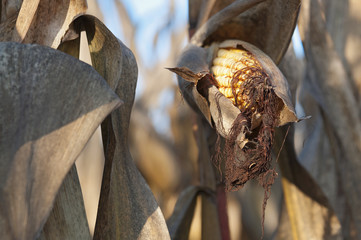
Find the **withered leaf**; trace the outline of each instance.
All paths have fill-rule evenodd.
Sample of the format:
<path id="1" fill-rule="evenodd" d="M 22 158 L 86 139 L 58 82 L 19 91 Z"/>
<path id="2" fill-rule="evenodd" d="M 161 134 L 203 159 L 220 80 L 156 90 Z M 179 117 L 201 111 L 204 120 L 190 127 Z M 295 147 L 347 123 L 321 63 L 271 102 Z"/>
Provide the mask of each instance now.
<path id="1" fill-rule="evenodd" d="M 75 38 L 75 39 L 63 42 L 59 45 L 58 50 L 59 50 L 68 54 L 76 58 L 79 58 L 80 50 L 80 37 Z"/>
<path id="2" fill-rule="evenodd" d="M 197 84 L 198 81 L 203 78 L 206 74 L 207 73 L 196 73 L 192 72 L 189 68 L 185 67 L 179 67 L 174 68 L 165 68 L 172 72 L 176 73 L 177 75 L 181 77 L 185 80 L 189 82 L 191 82 Z"/>
<path id="3" fill-rule="evenodd" d="M 281 0 L 253 1 L 244 0 L 242 1 L 231 1 L 233 3 L 230 6 L 230 1 L 223 1 L 219 0 L 214 5 L 207 23 L 198 29 L 197 28 L 194 37 L 199 38 L 196 44 L 208 45 L 214 42 L 218 42 L 229 39 L 238 39 L 255 45 L 268 55 L 277 65 L 286 51 L 295 27 L 299 10 L 301 4 L 301 0 L 293 0 L 289 1 Z M 242 9 L 243 5 L 252 3 L 250 10 Z M 239 13 L 236 11 L 240 9 L 243 10 Z M 192 12 L 193 8 L 188 11 Z M 203 37 L 197 37 L 198 35 Z"/>
<path id="4" fill-rule="evenodd" d="M 242 0 L 240 1 L 235 1 L 227 6 L 223 9 L 215 14 L 215 15 L 211 17 L 202 25 L 200 27 L 191 38 L 191 43 L 198 46 L 202 46 L 206 45 L 205 40 L 216 31 L 225 26 L 231 20 L 243 12 L 253 7 L 261 2 L 266 0 Z M 205 19 L 202 20 L 205 21 Z"/>
<path id="5" fill-rule="evenodd" d="M 81 0 L 63 1 L 50 4 L 48 0 L 24 0 L 21 7 L 16 23 L 16 27 L 13 32 L 13 36 L 12 41 L 27 43 L 35 43 L 52 47 L 53 48 L 57 48 L 69 25 L 75 17 L 81 14 L 84 14 L 87 8 L 87 4 L 85 0 Z"/>
<path id="6" fill-rule="evenodd" d="M 197 196 L 201 193 L 211 194 L 210 191 L 205 188 L 197 186 L 191 186 L 182 191 L 178 199 L 172 215 L 168 220 L 167 223 L 171 238 L 172 239 L 188 239 L 190 228 L 192 221 L 197 200 Z"/>
<path id="7" fill-rule="evenodd" d="M 206 187 L 216 193 L 217 184 L 215 176 L 215 171 L 214 164 L 210 160 L 211 155 L 207 139 L 210 135 L 214 133 L 208 123 L 202 118 L 199 115 L 197 118 L 197 130 L 195 133 L 198 149 L 198 164 L 200 185 Z M 216 198 L 216 194 L 201 194 L 201 204 L 202 212 L 201 210 L 202 220 L 202 238 L 207 239 L 221 239 L 221 233 L 220 220 L 218 214 L 217 202 Z"/>
<path id="8" fill-rule="evenodd" d="M 189 74 L 195 76 L 199 73 L 204 72 L 209 72 L 209 69 L 207 61 L 207 51 L 203 48 L 195 46 L 190 44 L 186 47 L 177 63 L 177 67 L 185 67 L 190 70 L 193 74 Z M 178 83 L 182 92 L 183 96 L 188 103 L 193 109 L 195 111 L 202 114 L 212 126 L 212 121 L 207 99 L 198 92 L 196 86 L 193 82 L 184 80 L 180 75 L 178 78 Z"/>
<path id="9" fill-rule="evenodd" d="M 38 240 L 67 239 L 91 239 L 87 220 L 85 210 L 82 193 L 75 164 L 74 164 L 66 176 L 60 188 L 55 200 L 53 208 Z"/>
<path id="10" fill-rule="evenodd" d="M 102 131 L 105 154 L 105 164 L 97 219 L 94 236 L 95 239 L 169 239 L 169 235 L 164 218 L 150 189 L 136 167 L 129 151 L 128 140 L 128 134 L 130 115 L 133 104 L 137 79 L 137 65 L 134 56 L 131 51 L 110 32 L 103 23 L 93 16 L 85 15 L 77 18 L 70 27 L 79 33 L 82 29 L 86 31 L 93 66 L 106 80 L 111 88 L 125 101 L 122 107 L 112 113 L 102 124 Z"/>
<path id="11" fill-rule="evenodd" d="M 63 180 L 78 155 L 97 127 L 108 114 L 121 103 L 119 99 L 109 87 L 101 76 L 90 66 L 68 55 L 56 50 L 36 45 L 26 45 L 15 43 L 0 43 L 1 66 L 0 71 L 1 78 L 0 99 L 1 106 L 0 111 L 0 195 L 1 202 L 0 209 L 0 230 L 3 239 L 33 239 L 41 230 L 50 212 L 53 202 Z"/>
<path id="12" fill-rule="evenodd" d="M 203 0 L 189 0 L 188 3 L 188 17 L 189 31 L 189 35 L 191 38 L 198 24 L 200 15 L 202 15 L 201 10 L 205 8 L 202 5 Z"/>
<path id="13" fill-rule="evenodd" d="M 285 197 L 286 206 L 292 226 L 292 236 L 296 239 L 309 239 L 313 237 L 331 239 L 329 238 L 340 239 L 340 232 L 336 233 L 341 226 L 329 201 L 323 191 L 314 179 L 299 162 L 294 147 L 293 136 L 293 130 L 292 128 L 286 138 L 285 145 L 280 154 L 279 163 L 282 175 L 282 184 Z M 284 127 L 279 129 L 279 134 L 276 134 L 275 148 L 279 149 L 286 133 L 286 128 Z M 332 232 L 324 230 L 330 228 Z M 303 210 L 308 208 L 308 211 Z"/>
<path id="14" fill-rule="evenodd" d="M 219 213 L 217 204 L 217 200 L 215 194 L 211 195 L 207 194 L 201 194 L 202 213 L 202 235 L 204 239 L 222 239 L 222 230 L 225 230 L 220 226 L 220 222 L 222 221 L 219 217 Z M 226 227 L 228 231 L 229 230 L 227 225 L 223 227 Z"/>
<path id="15" fill-rule="evenodd" d="M 30 26 L 34 18 L 40 2 L 40 0 L 34 0 L 36 1 L 28 0 L 23 0 L 16 22 L 15 28 L 13 32 L 13 41 L 21 42 L 25 37 Z"/>
<path id="16" fill-rule="evenodd" d="M 333 200 L 336 204 L 338 214 L 345 230 L 342 234 L 353 234 L 355 238 L 361 238 L 361 215 L 359 210 L 361 206 L 360 202 L 361 190 L 358 183 L 361 179 L 359 173 L 361 169 L 360 159 L 361 151 L 361 132 L 359 88 L 355 84 L 357 80 L 350 72 L 356 70 L 356 66 L 349 66 L 343 54 L 347 53 L 345 43 L 352 43 L 355 35 L 355 31 L 348 32 L 348 28 L 353 29 L 349 23 L 360 24 L 356 19 L 348 22 L 347 18 L 355 19 L 346 15 L 352 11 L 354 16 L 357 5 L 352 0 L 349 5 L 341 7 L 336 3 L 330 3 L 326 1 L 304 1 L 301 13 L 300 24 L 300 34 L 303 39 L 307 64 L 306 68 L 307 76 L 305 82 L 308 87 L 305 92 L 310 95 L 318 105 L 325 133 L 324 139 L 329 142 L 331 153 L 319 151 L 317 157 L 323 161 L 334 159 L 336 168 L 339 176 L 337 183 L 339 188 Z M 353 46 L 351 51 L 357 53 L 357 47 Z M 339 195 L 340 189 L 345 195 Z M 350 209 L 347 214 L 344 209 Z M 349 229 L 354 225 L 354 231 Z M 348 8 L 345 13 L 345 7 Z M 350 238 L 346 235 L 345 238 Z"/>
<path id="17" fill-rule="evenodd" d="M 337 212 L 332 195 L 338 195 L 338 181 L 333 160 L 330 154 L 330 150 L 327 146 L 329 143 L 323 130 L 321 115 L 319 112 L 319 107 L 308 93 L 306 96 L 304 87 L 308 84 L 302 81 L 304 76 L 304 59 L 296 58 L 293 46 L 291 44 L 280 65 L 280 69 L 289 81 L 292 94 L 294 97 L 298 95 L 298 99 L 306 113 L 312 115 L 312 119 L 295 125 L 291 127 L 287 138 L 283 135 L 287 133 L 286 128 L 282 128 L 276 131 L 275 152 L 278 152 L 281 142 L 285 142 L 284 150 L 279 156 L 278 163 L 281 169 L 283 190 L 286 201 L 278 235 L 290 235 L 282 238 L 286 239 L 292 238 L 307 239 L 314 237 L 321 239 L 342 239 L 340 222 L 336 216 Z M 317 159 L 328 159 L 319 164 L 316 163 Z M 326 154 L 324 158 L 320 158 L 321 154 Z M 301 152 L 296 154 L 296 149 Z M 296 88 L 299 93 L 296 95 Z M 287 215 L 287 210 L 291 213 Z M 290 222 L 294 223 L 292 225 L 288 224 Z"/>
<path id="18" fill-rule="evenodd" d="M 1 23 L 5 22 L 5 21 L 18 13 L 21 7 L 23 0 L 15 0 L 11 1 L 2 1 L 0 10 L 1 12 L 1 16 L 0 21 Z"/>
<path id="19" fill-rule="evenodd" d="M 16 20 L 17 18 L 17 14 L 15 14 L 1 22 L 0 27 L 0 42 L 4 42 L 11 41 L 12 39 L 13 31 L 15 28 Z"/>

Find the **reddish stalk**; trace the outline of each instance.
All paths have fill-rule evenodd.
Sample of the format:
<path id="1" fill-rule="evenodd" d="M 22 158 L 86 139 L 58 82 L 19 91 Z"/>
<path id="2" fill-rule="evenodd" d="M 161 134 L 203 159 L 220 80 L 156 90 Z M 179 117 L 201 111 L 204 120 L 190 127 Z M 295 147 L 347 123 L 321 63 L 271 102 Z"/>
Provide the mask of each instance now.
<path id="1" fill-rule="evenodd" d="M 217 202 L 217 207 L 220 225 L 221 233 L 221 239 L 224 240 L 229 240 L 230 238 L 230 233 L 228 217 L 227 206 L 227 197 L 225 192 L 225 188 L 223 184 L 221 184 L 217 186 L 216 194 Z"/>

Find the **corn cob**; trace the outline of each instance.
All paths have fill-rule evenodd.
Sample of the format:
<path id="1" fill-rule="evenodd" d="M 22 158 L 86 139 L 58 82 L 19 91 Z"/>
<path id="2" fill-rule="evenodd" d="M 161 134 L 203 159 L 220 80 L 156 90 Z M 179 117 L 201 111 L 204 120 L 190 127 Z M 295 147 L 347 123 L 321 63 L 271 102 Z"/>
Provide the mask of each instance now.
<path id="1" fill-rule="evenodd" d="M 211 69 L 217 84 L 219 91 L 225 96 L 232 101 L 232 103 L 242 110 L 246 110 L 251 107 L 255 108 L 252 103 L 253 100 L 249 98 L 249 90 L 246 85 L 250 85 L 255 78 L 259 79 L 265 76 L 261 66 L 251 53 L 245 50 L 230 48 L 232 49 L 219 49 L 216 58 L 213 59 L 213 65 Z M 254 111 L 254 109 L 250 109 L 248 110 Z"/>
<path id="2" fill-rule="evenodd" d="M 269 173 L 275 174 L 274 170 L 270 170 L 271 152 L 273 140 L 273 133 L 276 125 L 277 113 L 279 107 L 277 97 L 271 84 L 271 80 L 265 69 L 258 60 L 258 53 L 253 54 L 247 50 L 232 48 L 234 47 L 225 47 L 218 49 L 216 57 L 212 61 L 213 65 L 211 69 L 215 81 L 214 82 L 220 92 L 231 101 L 234 105 L 240 109 L 240 113 L 235 121 L 230 132 L 230 137 L 226 140 L 225 151 L 230 157 L 227 158 L 225 163 L 226 175 L 225 174 L 226 185 L 228 190 L 237 189 L 250 179 Z M 241 148 L 238 159 L 244 159 L 235 161 L 234 145 L 240 135 L 238 130 L 246 126 L 243 133 L 245 137 L 241 145 L 237 145 Z"/>

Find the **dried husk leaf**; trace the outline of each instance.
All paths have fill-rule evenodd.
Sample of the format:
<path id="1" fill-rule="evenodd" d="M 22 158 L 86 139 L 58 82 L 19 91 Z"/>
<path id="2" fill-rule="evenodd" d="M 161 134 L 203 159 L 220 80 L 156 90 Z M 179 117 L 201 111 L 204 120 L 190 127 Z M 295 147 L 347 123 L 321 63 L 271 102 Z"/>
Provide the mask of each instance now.
<path id="1" fill-rule="evenodd" d="M 21 7 L 23 0 L 14 0 L 12 1 L 2 1 L 0 5 L 0 10 L 1 14 L 0 23 L 2 23 L 12 16 L 17 15 Z"/>
<path id="2" fill-rule="evenodd" d="M 35 15 L 39 5 L 40 1 L 41 0 L 24 0 L 19 11 L 19 15 L 18 15 L 15 27 L 13 34 L 13 41 L 21 42 L 25 37 Z"/>
<path id="3" fill-rule="evenodd" d="M 283 106 L 279 115 L 277 126 L 281 126 L 286 124 L 290 122 L 294 122 L 298 121 L 291 99 L 291 96 L 288 83 L 286 79 L 279 69 L 274 63 L 271 58 L 264 53 L 256 47 L 246 42 L 237 40 L 229 40 L 222 42 L 219 46 L 219 48 L 242 48 L 247 50 L 254 54 L 263 67 L 270 78 L 271 84 L 276 94 L 283 103 Z"/>
<path id="4" fill-rule="evenodd" d="M 296 24 L 301 2 L 300 0 L 292 0 L 288 1 L 282 0 L 252 1 L 247 0 L 239 1 L 231 1 L 218 0 L 213 6 L 207 23 L 197 29 L 192 29 L 190 31 L 207 32 L 202 38 L 197 41 L 203 45 L 208 45 L 214 42 L 220 42 L 229 39 L 238 39 L 253 44 L 259 48 L 277 64 L 279 63 L 287 49 Z M 238 13 L 236 8 L 240 8 L 248 2 L 253 4 L 249 10 Z M 221 25 L 213 31 L 208 30 L 213 27 L 209 24 L 211 22 Z M 194 11 L 191 4 L 189 11 L 192 12 Z M 202 11 L 202 7 L 198 10 Z M 233 5 L 230 5 L 230 1 Z M 201 19 L 199 21 L 205 21 Z"/>
<path id="5" fill-rule="evenodd" d="M 194 34 L 191 39 L 191 43 L 195 44 L 199 46 L 203 46 L 207 43 L 205 41 L 216 31 L 218 30 L 228 23 L 232 19 L 249 9 L 262 2 L 266 0 L 242 0 L 240 1 L 235 1 L 227 6 L 223 9 L 210 18 L 206 20 L 207 16 L 200 16 L 199 22 L 197 24 L 198 26 L 201 25 Z M 208 3 L 204 2 L 204 6 L 209 8 Z M 198 8 L 198 10 L 202 9 L 200 13 L 203 15 L 203 8 Z M 210 9 L 205 10 L 208 12 Z M 207 21 L 203 24 L 201 23 Z"/>
<path id="6" fill-rule="evenodd" d="M 361 166 L 359 159 L 361 154 L 361 128 L 359 100 L 360 93 L 355 76 L 357 65 L 349 65 L 345 55 L 351 50 L 357 55 L 356 46 L 346 50 L 345 41 L 350 44 L 356 33 L 351 25 L 344 23 L 350 18 L 354 19 L 348 23 L 359 24 L 357 20 L 350 17 L 349 13 L 355 11 L 357 7 L 353 1 L 342 7 L 338 6 L 339 2 L 315 1 L 305 1 L 301 12 L 300 33 L 303 40 L 307 62 L 306 70 L 308 74 L 305 81 L 308 86 L 305 92 L 313 98 L 317 104 L 320 112 L 321 129 L 317 130 L 325 133 L 320 140 L 330 147 L 330 151 L 318 151 L 317 162 L 323 166 L 326 159 L 330 161 L 334 160 L 337 179 L 337 190 L 333 200 L 338 217 L 342 223 L 344 238 L 357 239 L 361 236 L 361 225 L 360 202 L 361 190 L 359 186 Z M 345 193 L 340 196 L 340 192 Z M 346 11 L 347 6 L 350 10 Z"/>
<path id="7" fill-rule="evenodd" d="M 217 45 L 210 47 L 208 53 L 205 48 L 197 47 L 193 45 L 189 45 L 185 50 L 178 63 L 176 69 L 170 69 L 178 74 L 178 80 L 180 88 L 184 97 L 190 105 L 204 116 L 207 120 L 223 137 L 228 138 L 233 124 L 241 112 L 232 102 L 219 92 L 217 88 L 213 85 L 205 87 L 201 80 L 210 72 L 209 68 L 210 60 L 213 56 L 213 51 L 217 51 L 218 48 L 243 48 L 254 54 L 262 65 L 269 76 L 274 90 L 276 94 L 283 104 L 281 110 L 277 115 L 277 126 L 281 126 L 287 123 L 299 121 L 297 117 L 290 98 L 290 94 L 287 81 L 272 60 L 254 46 L 245 42 L 237 40 L 229 40 Z M 208 88 L 206 93 L 200 92 L 201 88 L 203 92 L 206 87 Z M 189 70 L 194 74 L 187 73 L 185 77 L 185 73 Z"/>
<path id="8" fill-rule="evenodd" d="M 58 47 L 69 25 L 75 17 L 81 14 L 84 14 L 87 8 L 87 4 L 85 0 L 60 1 L 52 2 L 48 0 L 24 0 L 21 7 L 19 14 L 16 21 L 16 26 L 12 34 L 12 41 L 27 43 L 35 43 L 48 46 L 54 48 Z"/>
<path id="9" fill-rule="evenodd" d="M 287 234 L 287 225 L 287 221 L 293 224 L 288 227 L 294 235 L 298 235 L 299 239 L 309 239 L 310 233 L 314 236 L 325 239 L 342 239 L 340 223 L 342 222 L 341 218 L 337 219 L 340 215 L 340 210 L 335 203 L 335 196 L 340 196 L 338 191 L 339 187 L 339 182 L 328 140 L 325 133 L 318 105 L 310 94 L 305 95 L 305 88 L 308 84 L 303 80 L 304 76 L 304 59 L 296 58 L 293 46 L 290 46 L 285 56 L 280 64 L 280 68 L 290 83 L 292 95 L 301 97 L 298 100 L 307 114 L 313 117 L 294 126 L 295 131 L 294 136 L 284 139 L 285 129 L 281 129 L 282 133 L 276 136 L 275 150 L 281 141 L 286 141 L 287 153 L 297 152 L 297 158 L 291 154 L 281 154 L 278 162 L 281 169 L 283 186 L 286 198 L 286 191 L 287 193 L 286 207 L 291 211 L 288 218 L 281 222 L 281 225 L 286 224 L 280 231 L 279 234 Z M 320 198 L 315 197 L 315 191 L 321 191 L 329 203 L 326 206 L 324 202 L 316 201 Z M 323 154 L 322 163 L 317 164 L 316 162 Z M 305 189 L 316 189 L 313 193 Z M 296 95 L 296 88 L 298 84 L 298 93 Z M 289 134 L 293 135 L 293 128 Z M 304 209 L 309 209 L 305 213 Z M 291 161 L 297 161 L 295 164 Z M 347 214 L 341 210 L 343 214 Z"/>
<path id="10" fill-rule="evenodd" d="M 12 41 L 13 30 L 14 32 L 17 16 L 17 14 L 15 14 L 13 15 L 5 20 L 6 21 L 1 22 L 0 27 L 0 42 L 11 41 Z"/>
<path id="11" fill-rule="evenodd" d="M 74 57 L 79 59 L 80 49 L 80 38 L 78 35 L 75 39 L 63 42 L 59 45 L 58 50 L 59 50 L 68 54 Z"/>
<path id="12" fill-rule="evenodd" d="M 212 125 L 211 115 L 208 104 L 207 99 L 199 93 L 196 87 L 198 81 L 202 78 L 203 74 L 209 72 L 209 68 L 207 60 L 207 51 L 203 48 L 190 44 L 185 48 L 177 64 L 177 68 L 172 68 L 168 70 L 175 72 L 178 76 L 178 83 L 181 90 L 183 96 L 187 102 L 192 108 L 195 111 L 202 114 L 208 122 Z"/>
<path id="13" fill-rule="evenodd" d="M 102 131 L 105 154 L 105 162 L 102 185 L 94 237 L 96 239 L 169 239 L 169 233 L 163 216 L 150 189 L 136 167 L 129 151 L 128 140 L 128 134 L 130 115 L 134 100 L 135 89 L 137 80 L 137 65 L 134 56 L 130 50 L 122 43 L 95 17 L 88 15 L 84 15 L 75 19 L 70 29 L 78 33 L 82 30 L 86 31 L 93 66 L 105 79 L 118 96 L 124 99 L 124 105 L 116 111 L 102 123 Z"/>
<path id="14" fill-rule="evenodd" d="M 208 122 L 212 127 L 216 126 L 217 131 L 223 136 L 226 137 L 234 121 L 239 113 L 239 109 L 234 106 L 228 99 L 221 94 L 215 86 L 210 86 L 208 96 L 203 96 L 199 91 L 197 87 L 199 84 L 203 90 L 202 79 L 210 73 L 208 62 L 207 50 L 190 44 L 184 51 L 177 64 L 177 68 L 168 69 L 178 74 L 178 83 L 183 96 L 192 109 L 201 114 Z M 188 74 L 190 70 L 191 74 Z M 219 121 L 220 118 L 223 121 Z"/>
<path id="15" fill-rule="evenodd" d="M 0 230 L 3 239 L 33 239 L 39 234 L 50 212 L 53 202 L 63 180 L 78 155 L 101 121 L 116 107 L 120 105 L 120 100 L 109 87 L 101 76 L 88 65 L 79 61 L 68 55 L 52 49 L 35 45 L 24 45 L 16 43 L 0 43 L 1 64 L 0 113 L 0 197 L 1 201 L 0 210 Z"/>
<path id="16" fill-rule="evenodd" d="M 201 10 L 205 8 L 202 8 L 202 0 L 188 0 L 188 10 L 189 8 L 188 14 L 189 32 L 189 36 L 191 36 L 193 35 L 199 21 L 199 18 Z"/>
<path id="17" fill-rule="evenodd" d="M 191 225 L 193 218 L 195 208 L 197 201 L 197 196 L 202 193 L 210 194 L 210 191 L 203 187 L 195 186 L 190 186 L 181 192 L 174 209 L 172 216 L 168 219 L 167 223 L 171 239 L 188 239 Z"/>
<path id="18" fill-rule="evenodd" d="M 344 55 L 347 62 L 347 66 L 351 73 L 354 86 L 354 94 L 360 96 L 361 94 L 361 63 L 359 60 L 361 57 L 361 52 L 354 49 L 361 49 L 361 30 L 359 26 L 361 22 L 361 18 L 359 13 L 361 10 L 361 5 L 359 1 L 355 0 L 350 0 L 348 4 L 342 4 L 341 6 L 342 2 L 336 2 L 328 3 L 332 11 L 329 11 L 334 15 L 329 17 L 330 21 L 332 19 L 335 26 L 332 28 L 334 29 L 331 33 L 334 39 L 335 47 L 338 52 L 345 51 Z M 360 113 L 361 111 L 361 96 L 358 99 L 358 107 Z M 340 34 L 339 32 L 342 28 L 344 30 L 344 34 Z M 340 8 L 342 8 L 342 14 L 338 13 Z M 337 21 L 338 19 L 343 17 L 343 20 Z M 342 15 L 337 18 L 333 16 Z"/>
<path id="19" fill-rule="evenodd" d="M 291 129 L 286 138 L 285 145 L 282 149 L 279 158 L 279 164 L 282 175 L 282 182 L 285 201 L 291 227 L 293 239 L 300 239 L 300 240 L 313 238 L 320 239 L 342 239 L 340 229 L 341 226 L 329 201 L 320 187 L 315 180 L 299 162 L 295 151 L 293 141 L 294 137 L 293 133 L 293 129 Z M 286 127 L 282 127 L 276 135 L 275 148 L 279 150 L 281 146 L 287 131 Z"/>
<path id="20" fill-rule="evenodd" d="M 40 235 L 39 240 L 66 239 L 91 239 L 90 233 L 86 216 L 82 193 L 75 164 L 73 165 L 63 182 L 60 188 L 54 203 L 53 209 Z"/>
<path id="21" fill-rule="evenodd" d="M 206 187 L 213 192 L 216 193 L 217 189 L 217 184 L 215 176 L 215 170 L 214 166 L 211 161 L 209 161 L 211 153 L 208 144 L 207 138 L 212 137 L 208 135 L 213 134 L 214 133 L 204 119 L 199 116 L 197 118 L 197 130 L 195 133 L 195 137 L 197 141 L 197 146 L 199 150 L 198 155 L 198 160 L 199 178 L 200 185 Z M 207 239 L 222 239 L 222 230 L 229 231 L 228 226 L 221 227 L 219 214 L 217 203 L 217 195 L 215 194 L 210 195 L 202 194 L 201 197 L 201 204 L 202 212 L 201 210 L 202 224 L 202 238 Z"/>

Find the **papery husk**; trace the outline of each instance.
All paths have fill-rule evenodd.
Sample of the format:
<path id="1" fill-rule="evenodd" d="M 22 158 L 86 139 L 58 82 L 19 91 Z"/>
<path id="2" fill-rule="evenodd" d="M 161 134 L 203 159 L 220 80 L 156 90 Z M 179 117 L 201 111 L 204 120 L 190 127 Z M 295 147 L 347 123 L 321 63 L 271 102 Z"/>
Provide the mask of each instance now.
<path id="1" fill-rule="evenodd" d="M 277 126 L 282 126 L 290 122 L 297 122 L 298 120 L 291 100 L 291 96 L 288 83 L 286 79 L 279 69 L 275 64 L 270 57 L 269 57 L 259 49 L 251 44 L 243 41 L 237 40 L 226 40 L 218 45 L 218 49 L 221 48 L 239 48 L 247 50 L 255 55 L 262 66 L 270 77 L 270 81 L 275 93 L 282 102 L 283 104 L 281 110 L 278 115 Z"/>
<path id="2" fill-rule="evenodd" d="M 266 204 L 270 194 L 271 187 L 277 174 L 271 166 L 271 152 L 275 127 L 298 121 L 291 99 L 289 87 L 286 79 L 271 59 L 259 49 L 251 44 L 238 40 L 227 40 L 221 43 L 214 43 L 210 46 L 205 48 L 189 45 L 185 50 L 178 63 L 176 68 L 168 69 L 178 74 L 178 82 L 183 95 L 186 100 L 192 108 L 203 116 L 219 135 L 223 136 L 225 144 L 223 150 L 220 143 L 216 144 L 216 152 L 212 159 L 218 169 L 223 168 L 224 180 L 226 191 L 235 191 L 243 187 L 248 180 L 257 178 L 265 190 L 263 206 L 263 222 Z M 251 112 L 246 109 L 244 113 L 219 91 L 210 69 L 215 55 L 220 48 L 235 48 L 247 50 L 252 54 L 258 62 L 265 77 L 261 85 L 252 85 L 251 87 L 259 86 L 265 102 L 258 104 L 263 107 L 262 114 L 268 114 L 259 116 L 258 110 Z M 255 145 L 250 147 L 249 142 Z M 257 95 L 250 95 L 251 98 Z M 257 101 L 258 97 L 252 100 Z"/>
<path id="3" fill-rule="evenodd" d="M 296 115 L 295 110 L 292 104 L 289 88 L 287 81 L 278 68 L 269 57 L 260 50 L 251 44 L 238 40 L 228 40 L 221 43 L 216 43 L 208 48 L 202 48 L 189 44 L 178 61 L 177 68 L 169 69 L 178 74 L 178 81 L 182 94 L 188 103 L 195 111 L 200 112 L 217 132 L 224 138 L 229 138 L 230 130 L 237 117 L 241 112 L 237 107 L 233 105 L 231 101 L 218 91 L 217 87 L 213 85 L 208 85 L 203 81 L 210 73 L 210 66 L 214 53 L 220 48 L 242 48 L 247 50 L 255 55 L 270 78 L 271 83 L 275 93 L 282 102 L 281 110 L 277 114 L 277 126 L 281 126 L 291 122 L 296 122 L 299 120 Z M 207 89 L 205 93 L 201 93 L 199 89 L 203 90 L 206 86 Z"/>
<path id="4" fill-rule="evenodd" d="M 225 180 L 227 190 L 236 190 L 242 187 L 248 180 L 256 177 L 260 177 L 260 183 L 269 185 L 266 174 L 270 168 L 270 151 L 273 140 L 273 128 L 279 126 L 298 121 L 290 96 L 289 86 L 284 76 L 270 58 L 260 50 L 251 44 L 238 40 L 227 40 L 221 43 L 215 43 L 207 48 L 203 48 L 192 45 L 188 46 L 181 57 L 178 63 L 178 68 L 169 69 L 178 74 L 178 81 L 183 95 L 186 100 L 197 112 L 201 113 L 210 124 L 228 143 L 224 149 L 227 154 L 232 156 L 232 160 L 227 157 L 226 164 L 226 174 Z M 274 120 L 270 127 L 272 128 L 269 133 L 263 133 L 272 135 L 262 142 L 258 141 L 256 144 L 256 150 L 251 153 L 245 149 L 246 144 L 255 139 L 258 138 L 258 132 L 256 138 L 249 139 L 250 130 L 257 128 L 261 123 L 263 117 L 256 112 L 252 113 L 251 119 L 249 124 L 242 111 L 237 107 L 227 98 L 219 92 L 217 88 L 212 81 L 213 76 L 210 70 L 213 58 L 220 48 L 234 48 L 245 49 L 253 54 L 261 66 L 266 75 L 271 88 L 276 96 L 270 103 L 263 103 L 266 105 L 273 104 L 274 112 L 271 113 Z M 247 167 L 255 162 L 259 165 L 259 170 L 250 172 Z M 220 166 L 222 160 L 216 160 L 215 164 Z M 253 156 L 255 151 L 258 156 Z M 273 172 L 272 176 L 277 175 Z"/>
<path id="5" fill-rule="evenodd" d="M 229 0 L 195 1 L 191 0 L 189 8 L 189 30 L 192 37 L 191 42 L 200 46 L 205 46 L 214 42 L 220 42 L 229 39 L 236 39 L 248 42 L 258 47 L 272 59 L 277 64 L 280 62 L 289 44 L 296 25 L 301 2 L 300 0 L 240 0 L 242 1 Z"/>
<path id="6" fill-rule="evenodd" d="M 271 104 L 259 104 L 268 107 L 266 112 L 273 116 L 266 119 L 272 119 L 272 130 L 267 132 L 273 134 L 274 127 L 298 121 L 295 111 L 291 103 L 287 82 L 272 61 L 278 64 L 281 60 L 290 42 L 296 24 L 300 4 L 300 0 L 285 1 L 281 0 L 247 0 L 237 1 L 229 0 L 199 1 L 190 1 L 189 12 L 189 31 L 191 44 L 185 49 L 178 63 L 178 68 L 170 69 L 180 75 L 178 80 L 183 96 L 196 112 L 206 119 L 210 125 L 220 137 L 216 143 L 208 141 L 209 148 L 215 151 L 215 155 L 221 155 L 216 162 L 220 170 L 224 170 L 220 163 L 231 163 L 235 169 L 241 166 L 245 167 L 248 161 L 242 149 L 247 143 L 247 130 L 256 128 L 259 123 L 259 119 L 253 117 L 250 124 L 248 115 L 246 124 L 244 124 L 244 114 L 227 98 L 219 92 L 217 87 L 209 82 L 213 77 L 210 70 L 213 56 L 219 46 L 218 42 L 230 39 L 235 39 L 247 41 L 253 45 L 239 41 L 227 41 L 222 44 L 238 45 L 253 53 L 261 64 L 270 79 L 261 84 L 260 91 L 256 96 L 261 96 L 262 91 L 269 93 L 268 89 L 272 89 L 272 94 L 264 94 L 272 97 Z M 259 160 L 266 165 L 265 172 L 257 176 L 265 190 L 265 196 L 263 206 L 263 215 L 270 191 L 276 172 L 270 168 L 271 156 L 270 151 L 272 144 L 262 144 L 267 147 L 267 157 Z M 236 175 L 242 178 L 243 174 L 247 175 L 247 167 L 240 171 L 236 170 Z M 273 114 L 272 110 L 275 102 L 279 102 L 280 108 Z M 251 84 L 251 90 L 255 89 L 255 84 Z M 258 46 L 264 53 L 252 46 Z M 273 143 L 273 135 L 268 142 Z M 227 176 L 227 166 L 225 171 Z"/>

